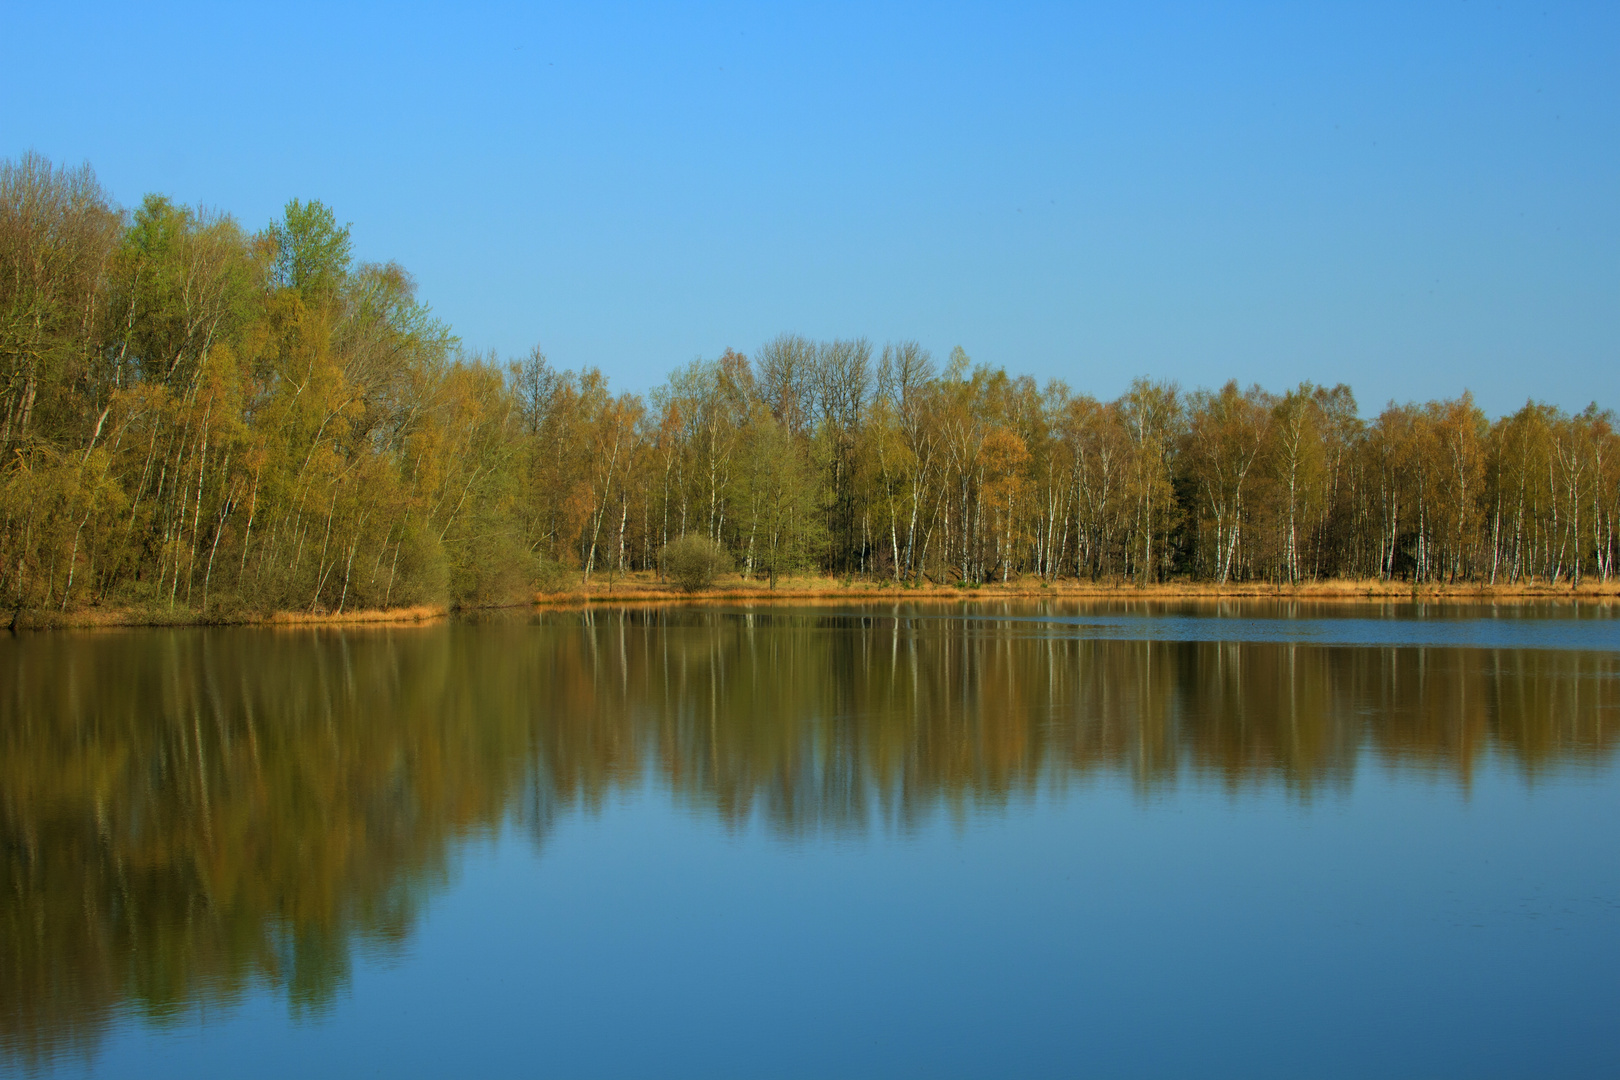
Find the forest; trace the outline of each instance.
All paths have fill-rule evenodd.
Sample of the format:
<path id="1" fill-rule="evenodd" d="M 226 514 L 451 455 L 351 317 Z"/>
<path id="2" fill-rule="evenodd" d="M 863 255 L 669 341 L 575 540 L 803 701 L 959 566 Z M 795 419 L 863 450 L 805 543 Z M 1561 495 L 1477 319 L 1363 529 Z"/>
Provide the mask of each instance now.
<path id="1" fill-rule="evenodd" d="M 683 366 L 649 394 L 616 393 L 600 370 L 557 370 L 538 347 L 518 360 L 470 351 L 433 315 L 400 265 L 355 262 L 348 229 L 322 202 L 291 200 L 280 219 L 249 233 L 231 217 L 148 195 L 135 209 L 117 207 L 88 167 L 64 168 L 33 154 L 0 164 L 0 592 L 9 609 L 166 608 L 208 618 L 269 611 L 337 612 L 425 604 L 475 607 L 660 569 L 667 544 L 695 535 L 723 546 L 741 577 L 769 584 L 798 573 L 907 585 L 1071 580 L 1301 583 L 1335 578 L 1502 584 L 1607 582 L 1616 567 L 1620 448 L 1613 413 L 1594 404 L 1576 414 L 1532 401 L 1510 416 L 1488 418 L 1466 392 L 1451 400 L 1389 405 L 1367 420 L 1347 385 L 1194 389 L 1141 377 L 1115 401 L 975 362 L 959 347 L 939 362 L 916 342 L 816 341 L 792 334 Z"/>

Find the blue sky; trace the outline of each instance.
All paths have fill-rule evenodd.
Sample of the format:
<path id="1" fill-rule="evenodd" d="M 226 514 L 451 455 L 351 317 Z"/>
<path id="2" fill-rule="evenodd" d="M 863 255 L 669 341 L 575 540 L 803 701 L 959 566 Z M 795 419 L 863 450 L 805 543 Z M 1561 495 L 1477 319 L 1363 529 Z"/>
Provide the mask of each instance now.
<path id="1" fill-rule="evenodd" d="M 1492 414 L 1534 398 L 1569 407 L 1620 404 L 1620 6 L 1490 3 L 988 5 L 340 6 L 23 5 L 12 0 L 0 20 L 7 74 L 0 82 L 0 157 L 34 149 L 61 163 L 90 162 L 115 198 L 129 206 L 150 190 L 221 209 L 258 229 L 291 197 L 320 198 L 351 224 L 359 257 L 402 262 L 468 346 L 516 356 L 538 342 L 560 366 L 598 365 L 621 387 L 645 390 L 694 357 L 753 348 L 776 333 L 920 340 L 941 358 L 957 343 L 979 360 L 1112 397 L 1139 374 L 1196 385 L 1349 381 L 1367 414 L 1388 400 L 1450 396 L 1468 387 Z"/>

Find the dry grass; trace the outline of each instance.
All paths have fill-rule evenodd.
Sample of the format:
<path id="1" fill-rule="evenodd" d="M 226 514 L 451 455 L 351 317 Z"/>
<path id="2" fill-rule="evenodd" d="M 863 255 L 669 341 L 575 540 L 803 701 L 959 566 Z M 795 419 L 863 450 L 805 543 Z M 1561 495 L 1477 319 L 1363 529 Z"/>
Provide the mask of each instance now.
<path id="1" fill-rule="evenodd" d="M 929 582 L 914 588 L 902 588 L 890 582 L 849 581 L 817 576 L 779 579 L 775 590 L 760 580 L 749 581 L 736 574 L 720 579 L 712 589 L 693 595 L 659 583 L 651 572 L 618 577 L 611 585 L 601 576 L 586 586 L 535 596 L 537 605 L 575 606 L 598 603 L 637 603 L 709 601 L 794 602 L 825 600 L 938 600 L 1018 598 L 1134 600 L 1293 599 L 1329 602 L 1410 601 L 1470 603 L 1527 600 L 1550 602 L 1575 600 L 1609 602 L 1620 598 L 1620 582 L 1584 583 L 1579 587 L 1531 583 L 1489 585 L 1474 583 L 1413 585 L 1409 582 L 1373 580 L 1330 580 L 1290 586 L 1259 583 L 1217 584 L 1193 582 L 1170 582 L 1143 586 L 1120 580 L 1100 582 L 1065 580 L 1049 584 L 1033 578 L 966 588 Z"/>
<path id="2" fill-rule="evenodd" d="M 125 627 L 176 627 L 206 625 L 221 626 L 236 625 L 285 627 L 421 624 L 443 618 L 447 612 L 443 607 L 419 605 L 405 608 L 348 611 L 341 613 L 275 612 L 205 616 L 183 608 L 90 608 L 66 612 L 39 610 L 18 612 L 11 626 L 15 629 L 107 629 Z"/>
<path id="3" fill-rule="evenodd" d="M 380 624 L 415 624 L 438 620 L 446 616 L 447 610 L 443 607 L 427 605 L 416 605 L 402 608 L 353 610 L 339 613 L 275 612 L 264 618 L 252 621 L 273 626 L 315 626 L 333 625 L 346 626 Z"/>
<path id="4" fill-rule="evenodd" d="M 1474 583 L 1414 585 L 1403 581 L 1333 580 L 1287 586 L 1251 583 L 1216 585 L 1208 583 L 1174 582 L 1141 586 L 1125 581 L 1043 583 L 1037 578 L 965 588 L 928 582 L 916 588 L 900 588 L 891 583 L 812 576 L 779 579 L 775 590 L 765 582 L 728 574 L 712 588 L 692 595 L 660 583 L 652 572 L 617 577 L 610 586 L 602 575 L 590 585 L 533 596 L 535 606 L 572 607 L 595 604 L 634 605 L 729 603 L 847 603 L 853 601 L 912 602 L 1015 599 L 1052 599 L 1129 602 L 1242 600 L 1297 600 L 1317 602 L 1400 602 L 1451 603 L 1546 602 L 1620 603 L 1620 581 L 1584 583 L 1579 587 L 1533 583 L 1494 586 Z M 447 617 L 446 607 L 418 604 L 410 607 L 326 612 L 239 613 L 206 616 L 181 608 L 92 608 L 66 612 L 38 610 L 17 612 L 11 629 L 81 629 L 215 625 L 269 626 L 279 628 L 348 627 L 424 625 Z"/>

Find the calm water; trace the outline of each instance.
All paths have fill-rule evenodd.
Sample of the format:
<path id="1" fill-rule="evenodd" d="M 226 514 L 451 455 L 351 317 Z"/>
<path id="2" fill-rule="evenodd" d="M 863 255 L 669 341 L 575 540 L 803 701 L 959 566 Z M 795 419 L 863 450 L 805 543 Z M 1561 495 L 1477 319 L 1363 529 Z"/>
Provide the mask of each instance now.
<path id="1" fill-rule="evenodd" d="M 148 631 L 20 636 L 0 644 L 0 1074 L 140 1076 L 978 1077 L 1001 1076 L 1587 1076 L 1620 1074 L 1620 621 L 1606 608 L 965 605 L 572 612 L 374 631 Z"/>

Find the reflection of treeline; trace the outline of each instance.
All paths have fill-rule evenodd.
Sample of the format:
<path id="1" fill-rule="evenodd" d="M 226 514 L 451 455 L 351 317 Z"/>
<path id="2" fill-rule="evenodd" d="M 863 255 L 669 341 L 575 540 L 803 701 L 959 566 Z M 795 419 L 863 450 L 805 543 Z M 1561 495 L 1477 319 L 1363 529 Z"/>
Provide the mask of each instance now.
<path id="1" fill-rule="evenodd" d="M 93 1036 L 113 1009 L 129 1005 L 160 1021 L 196 1001 L 233 1001 L 255 984 L 283 987 L 295 1008 L 319 1008 L 343 982 L 355 948 L 390 948 L 406 935 L 427 891 L 443 880 L 457 839 L 513 820 L 541 837 L 557 816 L 653 778 L 677 797 L 735 824 L 757 816 L 787 836 L 914 825 L 935 813 L 990 809 L 1098 772 L 1125 776 L 1142 791 L 1197 776 L 1234 787 L 1278 783 L 1304 794 L 1349 782 L 1363 752 L 1466 779 L 1483 755 L 1503 755 L 1525 771 L 1613 754 L 1620 658 L 1592 653 L 1077 640 L 1047 625 L 953 618 L 901 609 L 894 614 L 762 611 L 740 614 L 600 611 L 392 632 L 175 632 L 20 638 L 0 665 L 0 1038 L 9 1057 L 46 1055 Z"/>
<path id="2" fill-rule="evenodd" d="M 389 949 L 401 941 L 421 903 L 422 892 L 443 879 L 449 840 L 499 818 L 523 765 L 505 743 L 526 734 L 511 713 L 485 713 L 448 666 L 453 660 L 441 641 L 318 639 L 302 636 L 179 633 L 93 638 L 37 638 L 13 644 L 0 671 L 0 880 L 0 1037 L 15 1054 L 48 1053 L 96 1026 L 112 1007 L 131 1002 L 155 1021 L 170 1018 L 195 999 L 230 1002 L 264 981 L 284 987 L 294 1008 L 320 1008 L 343 983 L 355 947 Z"/>
<path id="3" fill-rule="evenodd" d="M 538 350 L 513 366 L 461 353 L 397 265 L 353 264 L 347 231 L 321 203 L 289 203 L 283 219 L 252 235 L 229 219 L 149 197 L 133 212 L 115 209 L 87 170 L 64 172 L 31 155 L 0 169 L 0 598 L 13 607 L 144 601 L 194 609 L 229 607 L 324 609 L 510 597 L 568 565 L 585 574 L 651 567 L 668 540 L 694 532 L 722 541 L 750 577 L 808 569 L 903 580 L 985 581 L 1018 575 L 1296 581 L 1337 576 L 1560 582 L 1613 573 L 1620 492 L 1620 444 L 1609 413 L 1593 407 L 1575 416 L 1535 403 L 1493 422 L 1469 398 L 1391 407 L 1364 422 L 1347 387 L 1196 391 L 1141 379 L 1112 403 L 973 363 L 958 348 L 941 371 L 918 345 L 775 338 L 749 358 L 733 352 L 683 368 L 647 397 L 612 393 L 599 371 L 556 372 Z"/>
<path id="4" fill-rule="evenodd" d="M 1446 769 L 1465 779 L 1483 752 L 1504 753 L 1529 771 L 1568 758 L 1609 753 L 1615 739 L 1606 714 L 1620 705 L 1619 662 L 1606 654 L 1422 648 L 1391 649 L 1101 640 L 1071 637 L 1049 626 L 928 615 L 808 614 L 761 611 L 727 617 L 658 612 L 579 615 L 595 678 L 559 687 L 558 717 L 588 717 L 592 740 L 611 717 L 629 717 L 615 747 L 644 747 L 674 790 L 740 819 L 757 809 L 789 834 L 821 826 L 866 828 L 878 814 L 903 823 L 942 805 L 990 804 L 1096 770 L 1124 773 L 1145 788 L 1197 774 L 1237 785 L 1278 781 L 1303 792 L 1351 774 L 1364 747 L 1388 759 Z M 641 761 L 620 761 L 616 768 L 640 771 Z"/>

